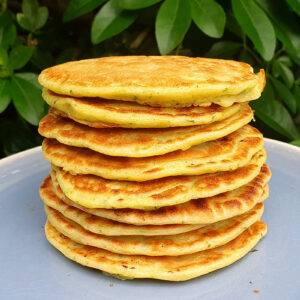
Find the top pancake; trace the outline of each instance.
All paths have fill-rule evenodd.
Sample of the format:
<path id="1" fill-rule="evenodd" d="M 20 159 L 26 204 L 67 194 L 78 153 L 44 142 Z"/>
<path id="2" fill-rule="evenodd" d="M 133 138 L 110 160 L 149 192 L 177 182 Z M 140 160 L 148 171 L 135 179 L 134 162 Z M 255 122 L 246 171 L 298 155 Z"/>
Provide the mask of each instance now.
<path id="1" fill-rule="evenodd" d="M 52 112 L 72 119 L 77 122 L 96 128 L 116 127 L 133 128 L 160 128 L 209 124 L 215 122 L 220 121 L 229 117 L 238 112 L 241 106 L 238 102 L 231 106 L 226 108 L 218 105 L 213 105 L 206 107 L 193 106 L 184 108 L 163 107 L 153 107 L 132 102 L 107 100 L 98 98 L 79 98 L 61 95 L 54 93 L 51 90 L 43 89 L 43 97 L 48 104 L 53 107 Z"/>
<path id="2" fill-rule="evenodd" d="M 39 81 L 41 85 L 59 94 L 80 97 L 98 97 L 109 99 L 131 101 L 152 106 L 173 107 L 182 107 L 194 105 L 207 106 L 213 103 L 223 106 L 229 106 L 236 102 L 245 102 L 259 98 L 264 87 L 265 83 L 264 71 L 254 74 L 251 66 L 245 63 L 227 60 L 204 58 L 193 58 L 181 56 L 126 56 L 120 57 L 116 56 L 69 62 L 46 69 L 39 75 Z"/>

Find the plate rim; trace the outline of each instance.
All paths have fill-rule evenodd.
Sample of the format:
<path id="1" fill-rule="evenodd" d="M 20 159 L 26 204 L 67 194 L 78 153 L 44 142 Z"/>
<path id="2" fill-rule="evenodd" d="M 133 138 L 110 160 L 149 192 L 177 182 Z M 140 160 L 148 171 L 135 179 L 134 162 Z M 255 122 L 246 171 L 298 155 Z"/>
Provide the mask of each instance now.
<path id="1" fill-rule="evenodd" d="M 16 160 L 17 160 L 22 157 L 23 158 L 29 156 L 33 154 L 41 152 L 42 146 L 38 146 L 36 147 L 35 147 L 22 151 L 19 152 L 8 156 L 1 159 L 0 160 L 0 167 L 4 165 L 12 162 Z"/>

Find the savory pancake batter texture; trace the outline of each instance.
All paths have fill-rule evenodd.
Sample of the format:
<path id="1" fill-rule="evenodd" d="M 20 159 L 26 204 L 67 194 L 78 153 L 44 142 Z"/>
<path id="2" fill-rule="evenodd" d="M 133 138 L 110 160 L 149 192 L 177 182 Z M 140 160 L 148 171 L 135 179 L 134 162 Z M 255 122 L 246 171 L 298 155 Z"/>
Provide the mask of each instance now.
<path id="1" fill-rule="evenodd" d="M 40 187 L 40 196 L 44 203 L 47 220 L 45 231 L 48 241 L 67 257 L 83 265 L 97 269 L 121 279 L 148 278 L 175 281 L 187 280 L 227 266 L 246 255 L 267 232 L 267 226 L 260 220 L 264 209 L 263 201 L 268 198 L 271 173 L 266 160 L 262 133 L 248 124 L 253 118 L 253 112 L 247 102 L 259 98 L 265 84 L 264 70 L 254 73 L 250 65 L 236 61 L 176 56 L 128 56 L 124 57 L 109 57 L 71 62 L 49 68 L 40 73 L 39 80 L 43 87 L 43 97 L 51 108 L 48 115 L 40 121 L 39 133 L 45 137 L 42 148 L 44 156 L 51 164 L 50 174 L 45 178 Z"/>
<path id="2" fill-rule="evenodd" d="M 184 108 L 168 107 L 169 108 L 159 107 L 152 107 L 145 105 L 141 105 L 134 102 L 117 101 L 95 98 L 76 98 L 71 96 L 61 95 L 54 93 L 47 89 L 43 89 L 43 96 L 46 102 L 53 108 L 52 112 L 62 116 L 70 118 L 77 122 L 96 128 L 116 127 L 133 128 L 163 128 L 185 126 L 208 124 L 225 119 L 236 113 L 240 108 L 242 104 L 236 103 L 228 107 L 224 107 L 217 105 L 212 105 L 208 107 L 192 106 Z"/>
<path id="3" fill-rule="evenodd" d="M 39 79 L 40 84 L 55 93 L 77 97 L 99 97 L 107 99 L 131 101 L 152 106 L 169 107 L 182 107 L 194 105 L 203 105 L 208 106 L 213 103 L 228 107 L 237 102 L 245 102 L 259 98 L 265 84 L 265 78 L 263 69 L 255 75 L 252 67 L 245 63 L 227 60 L 203 58 L 193 58 L 181 56 L 127 56 L 118 57 L 109 57 L 69 62 L 46 69 L 40 74 Z"/>
<path id="4" fill-rule="evenodd" d="M 185 150 L 193 146 L 209 141 L 221 138 L 235 131 L 250 122 L 253 117 L 253 113 L 250 107 L 244 104 L 236 114 L 226 119 L 206 125 L 200 125 L 185 127 L 179 127 L 155 129 L 143 129 L 109 128 L 100 129 L 92 128 L 88 126 L 79 124 L 69 119 L 64 118 L 55 114 L 49 114 L 41 120 L 39 128 L 39 133 L 48 138 L 53 138 L 64 144 L 72 146 L 89 148 L 97 152 L 112 156 L 141 157 L 160 155 L 178 150 Z"/>
<path id="5" fill-rule="evenodd" d="M 263 147 L 263 141 L 262 134 L 252 127 L 247 125 L 224 138 L 194 146 L 187 150 L 183 151 L 177 151 L 163 155 L 151 157 L 138 158 L 113 157 L 95 152 L 85 148 L 73 147 L 63 144 L 54 139 L 44 139 L 43 146 L 43 151 L 44 157 L 54 165 L 61 167 L 66 171 L 73 173 L 84 174 L 92 174 L 109 179 L 139 181 L 145 181 L 169 176 L 186 175 L 198 175 L 217 172 L 234 170 L 248 164 L 255 153 L 259 152 Z"/>
<path id="6" fill-rule="evenodd" d="M 74 175 L 54 166 L 57 180 L 64 194 L 73 201 L 86 207 L 93 208 L 121 208 L 154 209 L 164 206 L 179 204 L 194 199 L 204 197 L 209 197 L 236 189 L 248 183 L 256 177 L 260 172 L 262 166 L 266 160 L 266 155 L 264 150 L 262 150 L 254 155 L 249 164 L 233 171 L 221 172 L 199 175 L 201 176 L 183 176 L 167 177 L 150 181 L 139 182 L 121 181 L 104 179 L 98 176 L 80 174 Z"/>
<path id="7" fill-rule="evenodd" d="M 160 256 L 164 255 L 171 256 L 183 255 L 214 248 L 228 243 L 261 218 L 263 211 L 263 203 L 259 203 L 251 210 L 242 215 L 229 219 L 208 225 L 195 230 L 180 234 L 160 236 L 151 236 L 147 237 L 139 235 L 137 236 L 106 236 L 88 231 L 78 224 L 68 219 L 56 210 L 45 205 L 45 209 L 48 220 L 57 230 L 73 240 L 81 244 L 97 247 L 116 253 L 124 254 L 137 255 Z"/>
<path id="8" fill-rule="evenodd" d="M 58 231 L 48 222 L 46 223 L 45 230 L 48 241 L 68 258 L 77 262 L 82 265 L 101 270 L 121 279 L 148 278 L 175 281 L 183 281 L 197 277 L 227 266 L 246 255 L 259 241 L 267 233 L 267 227 L 262 221 L 258 221 L 249 227 L 236 238 L 228 243 L 219 247 L 197 252 L 192 254 L 176 256 L 154 256 L 136 255 L 127 255 L 117 254 L 97 247 L 87 246 L 76 242 L 68 238 Z"/>

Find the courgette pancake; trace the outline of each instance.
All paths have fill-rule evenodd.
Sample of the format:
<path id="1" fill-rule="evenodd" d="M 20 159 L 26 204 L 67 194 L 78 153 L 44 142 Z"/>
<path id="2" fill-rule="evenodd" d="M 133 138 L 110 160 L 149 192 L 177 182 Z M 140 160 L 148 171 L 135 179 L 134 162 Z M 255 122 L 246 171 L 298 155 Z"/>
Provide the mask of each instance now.
<path id="1" fill-rule="evenodd" d="M 245 63 L 227 60 L 200 58 L 194 58 L 179 56 L 135 56 L 119 57 L 115 56 L 70 62 L 43 70 L 39 77 L 40 84 L 55 93 L 77 97 L 98 97 L 109 99 L 135 102 L 152 106 L 167 107 L 182 107 L 194 105 L 207 106 L 213 103 L 228 107 L 237 102 L 246 102 L 259 98 L 265 84 L 265 78 L 263 69 L 255 75 L 252 67 Z"/>
<path id="2" fill-rule="evenodd" d="M 240 187 L 248 183 L 256 177 L 260 172 L 262 167 L 266 160 L 265 150 L 262 150 L 255 154 L 248 165 L 233 171 L 212 173 L 195 176 L 183 176 L 167 177 L 151 181 L 137 182 L 109 180 L 93 175 L 88 175 L 80 174 L 74 175 L 59 168 L 53 167 L 56 172 L 56 178 L 64 194 L 73 201 L 86 207 L 93 208 L 122 208 L 155 209 L 160 207 L 178 204 L 186 202 L 192 199 L 214 196 Z"/>
<path id="3" fill-rule="evenodd" d="M 123 128 L 99 129 L 92 128 L 88 126 L 79 124 L 69 119 L 50 113 L 41 120 L 39 128 L 39 133 L 48 138 L 54 138 L 64 144 L 79 147 L 84 147 L 89 148 L 97 152 L 112 156 L 141 157 L 160 155 L 180 149 L 185 150 L 195 145 L 223 137 L 237 130 L 251 121 L 253 117 L 253 113 L 248 105 L 243 104 L 236 114 L 226 119 L 206 125 L 200 125 L 185 127 L 179 127 L 155 129 L 127 129 Z"/>
<path id="4" fill-rule="evenodd" d="M 95 98 L 77 98 L 69 96 L 61 95 L 52 92 L 47 89 L 43 89 L 43 96 L 45 100 L 52 107 L 52 112 L 62 116 L 70 118 L 77 122 L 96 128 L 116 127 L 133 128 L 163 128 L 185 126 L 208 124 L 226 119 L 236 113 L 240 110 L 241 104 L 236 103 L 228 107 L 224 107 L 217 105 L 212 105 L 208 107 L 192 106 L 184 108 L 168 107 L 154 107 L 143 105 L 133 102 L 117 101 Z"/>
<path id="5" fill-rule="evenodd" d="M 45 228 L 46 237 L 50 243 L 69 259 L 121 279 L 148 278 L 175 281 L 188 280 L 227 266 L 246 255 L 267 232 L 267 226 L 260 220 L 264 210 L 264 202 L 268 197 L 271 172 L 266 162 L 267 157 L 262 134 L 248 123 L 253 119 L 253 112 L 248 103 L 260 97 L 265 84 L 264 70 L 254 73 L 252 67 L 245 63 L 227 60 L 176 56 L 126 56 L 122 57 L 107 57 L 69 62 L 46 69 L 39 75 L 39 81 L 43 88 L 42 96 L 50 107 L 49 113 L 39 123 L 39 133 L 45 137 L 42 147 L 43 155 L 51 164 L 50 172 L 40 186 L 40 196 L 45 206 L 47 221 Z M 254 255 L 261 256 L 261 250 Z"/>
<path id="6" fill-rule="evenodd" d="M 141 235 L 135 236 L 107 236 L 93 233 L 85 229 L 78 224 L 70 220 L 54 209 L 46 205 L 45 209 L 48 220 L 57 230 L 73 240 L 79 243 L 100 248 L 117 253 L 135 255 L 162 256 L 162 255 L 173 256 L 189 254 L 217 247 L 227 243 L 235 238 L 250 226 L 259 220 L 262 215 L 264 206 L 263 203 L 259 203 L 252 209 L 244 214 L 226 220 L 211 224 L 195 230 L 180 234 L 172 235 L 146 237 Z"/>
<path id="7" fill-rule="evenodd" d="M 262 134 L 248 124 L 246 126 L 223 138 L 194 146 L 185 151 L 177 151 L 163 155 L 151 157 L 139 158 L 112 157 L 95 152 L 85 148 L 73 147 L 63 144 L 54 139 L 45 138 L 42 146 L 44 157 L 54 165 L 61 167 L 66 171 L 76 174 L 93 174 L 107 179 L 143 181 L 171 176 L 184 175 L 198 175 L 217 172 L 234 170 L 248 164 L 255 153 L 259 152 L 263 147 L 263 141 Z"/>
<path id="8" fill-rule="evenodd" d="M 124 279 L 147 278 L 175 281 L 183 281 L 197 277 L 227 266 L 241 258 L 251 250 L 267 232 L 267 227 L 262 221 L 258 221 L 240 234 L 237 238 L 222 246 L 215 248 L 197 252 L 192 254 L 176 256 L 161 256 L 127 255 L 117 254 L 97 247 L 87 246 L 76 242 L 70 239 L 58 231 L 48 222 L 46 223 L 45 230 L 48 241 L 68 258 L 77 262 L 82 265 L 101 270 L 110 274 L 115 277 Z"/>
<path id="9" fill-rule="evenodd" d="M 47 190 L 53 190 L 57 197 L 67 204 L 79 208 L 80 212 L 85 211 L 94 216 L 98 216 L 126 223 L 140 225 L 155 225 L 178 224 L 209 224 L 244 213 L 255 206 L 258 203 L 266 199 L 262 196 L 268 195 L 268 189 L 267 184 L 270 179 L 271 175 L 269 168 L 265 165 L 262 169 L 259 175 L 246 185 L 234 190 L 211 197 L 196 199 L 178 205 L 162 207 L 158 209 L 152 210 L 124 209 L 90 209 L 84 206 L 79 205 L 67 198 L 60 188 L 54 175 L 52 178 L 52 185 L 49 184 Z M 45 190 L 43 187 L 40 192 Z"/>

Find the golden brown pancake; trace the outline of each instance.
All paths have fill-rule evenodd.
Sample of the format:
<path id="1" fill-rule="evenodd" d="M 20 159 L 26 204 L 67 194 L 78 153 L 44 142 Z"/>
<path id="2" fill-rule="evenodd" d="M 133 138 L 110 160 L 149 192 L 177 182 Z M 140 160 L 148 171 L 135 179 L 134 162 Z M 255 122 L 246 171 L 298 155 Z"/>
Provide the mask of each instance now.
<path id="1" fill-rule="evenodd" d="M 115 56 L 69 62 L 43 70 L 39 77 L 40 84 L 55 93 L 77 97 L 98 97 L 109 99 L 131 101 L 152 106 L 173 107 L 181 107 L 194 105 L 207 106 L 213 103 L 228 107 L 235 102 L 246 102 L 259 98 L 265 84 L 265 77 L 263 69 L 258 74 L 253 74 L 253 68 L 248 64 L 236 61 L 206 58 L 193 58 L 181 56 L 125 56 L 119 57 Z"/>
<path id="2" fill-rule="evenodd" d="M 54 190 L 59 199 L 72 206 L 77 207 L 82 211 L 86 211 L 90 214 L 130 224 L 141 225 L 190 224 L 210 224 L 216 222 L 242 214 L 251 209 L 258 203 L 265 199 L 268 195 L 268 187 L 266 186 L 271 176 L 271 173 L 267 165 L 263 165 L 260 173 L 256 178 L 246 185 L 232 191 L 220 194 L 212 197 L 196 199 L 177 205 L 163 207 L 153 210 L 125 209 L 102 209 L 96 208 L 90 209 L 75 203 L 65 196 L 59 187 L 58 183 L 54 179 L 53 184 Z"/>
<path id="3" fill-rule="evenodd" d="M 264 207 L 263 203 L 259 203 L 251 210 L 239 216 L 205 226 L 199 229 L 180 234 L 173 235 L 157 236 L 108 236 L 96 234 L 86 230 L 78 224 L 68 219 L 56 210 L 46 205 L 45 210 L 49 222 L 60 232 L 74 241 L 81 244 L 92 246 L 110 251 L 116 253 L 134 255 L 161 256 L 173 256 L 189 254 L 221 246 L 229 242 L 235 238 L 254 223 L 260 220 Z"/>
<path id="4" fill-rule="evenodd" d="M 173 281 L 184 281 L 213 271 L 229 265 L 241 258 L 249 252 L 267 232 L 267 227 L 263 222 L 259 221 L 252 225 L 235 239 L 224 245 L 216 248 L 197 252 L 192 254 L 177 256 L 160 256 L 126 255 L 118 254 L 94 247 L 80 244 L 73 241 L 58 231 L 47 221 L 45 228 L 47 240 L 57 249 L 70 259 L 76 261 L 82 265 L 87 266 L 107 272 L 119 278 L 127 279 L 140 278 L 149 278 Z"/>
<path id="5" fill-rule="evenodd" d="M 185 150 L 195 145 L 220 138 L 229 134 L 247 124 L 252 119 L 253 115 L 251 108 L 247 105 L 242 105 L 241 110 L 232 116 L 224 120 L 207 125 L 200 125 L 196 126 L 153 129 L 103 128 L 105 129 L 93 128 L 77 123 L 69 119 L 50 113 L 41 120 L 39 127 L 39 133 L 48 138 L 54 138 L 64 144 L 72 146 L 89 148 L 97 152 L 112 156 L 141 157 L 160 155 L 180 149 Z"/>
<path id="6" fill-rule="evenodd" d="M 135 158 L 113 157 L 95 152 L 88 149 L 64 145 L 53 139 L 45 139 L 43 143 L 43 153 L 45 158 L 55 165 L 61 167 L 66 171 L 73 173 L 86 174 L 92 174 L 109 179 L 139 181 L 150 180 L 169 176 L 184 175 L 199 175 L 207 173 L 212 173 L 220 171 L 230 171 L 246 165 L 249 163 L 253 155 L 263 148 L 263 141 L 262 134 L 256 129 L 248 125 L 223 138 L 195 146 L 185 151 L 178 151 L 159 156 L 144 158 Z"/>
<path id="7" fill-rule="evenodd" d="M 50 175 L 44 179 L 44 180 L 40 187 L 40 196 L 45 204 L 61 213 L 67 218 L 79 224 L 87 230 L 96 233 L 110 236 L 129 235 L 142 235 L 146 236 L 165 235 L 173 235 L 197 229 L 204 226 L 203 225 L 193 224 L 190 225 L 186 224 L 171 224 L 159 226 L 153 225 L 137 226 L 123 223 L 92 215 L 74 207 L 67 205 L 57 197 L 53 189 L 53 186 L 51 182 Z"/>
<path id="8" fill-rule="evenodd" d="M 253 156 L 249 164 L 233 171 L 221 172 L 192 176 L 178 176 L 162 178 L 150 181 L 137 182 L 131 181 L 122 181 L 105 179 L 94 175 L 79 174 L 75 175 L 65 171 L 61 168 L 53 166 L 53 172 L 64 194 L 74 202 L 89 208 L 98 208 L 117 209 L 121 208 L 152 209 L 156 209 L 160 207 L 179 204 L 194 199 L 209 197 L 232 190 L 236 189 L 248 183 L 256 177 L 260 172 L 262 166 L 266 160 L 266 154 L 264 149 Z"/>
<path id="9" fill-rule="evenodd" d="M 51 111 L 64 117 L 68 117 L 77 122 L 96 128 L 114 127 L 135 128 L 160 128 L 186 126 L 209 124 L 213 122 L 220 121 L 229 117 L 238 112 L 242 104 L 236 103 L 231 106 L 226 108 L 218 105 L 213 105 L 206 107 L 194 106 L 183 108 L 170 107 L 166 108 L 158 107 L 154 107 L 143 105 L 133 102 L 118 101 L 95 98 L 78 98 L 70 96 L 60 95 L 49 90 L 43 89 L 43 97 L 50 107 L 54 107 Z"/>

